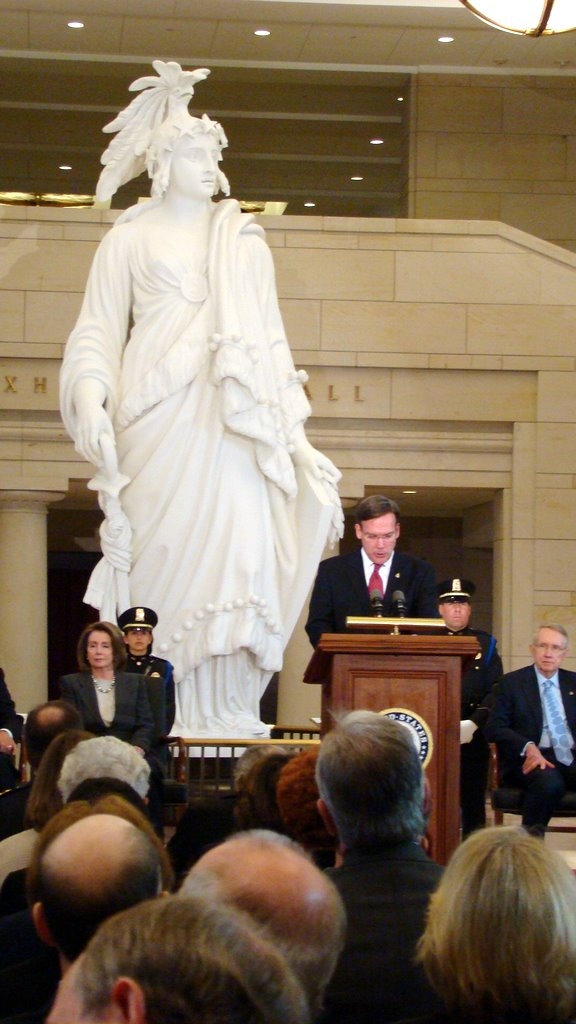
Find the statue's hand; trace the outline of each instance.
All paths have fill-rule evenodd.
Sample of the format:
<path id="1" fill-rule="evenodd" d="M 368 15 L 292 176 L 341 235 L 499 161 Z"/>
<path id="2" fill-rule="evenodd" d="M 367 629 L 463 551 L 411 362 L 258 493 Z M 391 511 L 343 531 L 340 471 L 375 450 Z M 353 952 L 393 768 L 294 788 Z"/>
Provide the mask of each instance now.
<path id="1" fill-rule="evenodd" d="M 105 392 L 99 382 L 88 379 L 83 379 L 78 382 L 74 397 L 74 402 L 76 417 L 75 450 L 88 461 L 97 466 L 103 466 L 103 456 L 99 439 L 104 435 L 109 435 L 114 444 L 115 440 L 114 429 L 110 418 L 104 407 Z"/>
<path id="2" fill-rule="evenodd" d="M 100 443 L 101 435 L 108 434 L 114 443 L 114 429 L 111 421 L 104 408 L 101 406 L 94 410 L 89 411 L 85 410 L 78 414 L 77 432 L 75 442 L 75 450 L 87 460 L 97 466 L 102 466 L 103 458 Z"/>
<path id="3" fill-rule="evenodd" d="M 344 521 L 341 503 L 338 493 L 337 485 L 341 477 L 341 473 L 329 458 L 310 444 L 302 433 L 295 445 L 293 456 L 294 463 L 308 470 L 310 474 L 320 481 L 332 507 L 332 520 L 327 543 L 331 546 L 343 535 Z"/>
<path id="4" fill-rule="evenodd" d="M 293 460 L 295 464 L 307 469 L 318 479 L 326 481 L 335 486 L 341 478 L 341 473 L 329 458 L 310 444 L 304 436 L 297 441 L 293 455 Z"/>

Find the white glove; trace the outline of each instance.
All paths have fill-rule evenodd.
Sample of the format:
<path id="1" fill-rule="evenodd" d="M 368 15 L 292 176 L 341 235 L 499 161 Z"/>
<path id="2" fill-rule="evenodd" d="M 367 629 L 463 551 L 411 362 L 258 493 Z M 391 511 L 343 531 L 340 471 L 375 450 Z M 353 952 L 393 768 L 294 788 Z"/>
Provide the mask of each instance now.
<path id="1" fill-rule="evenodd" d="M 466 744 L 470 742 L 478 727 L 472 720 L 460 720 L 460 744 Z"/>

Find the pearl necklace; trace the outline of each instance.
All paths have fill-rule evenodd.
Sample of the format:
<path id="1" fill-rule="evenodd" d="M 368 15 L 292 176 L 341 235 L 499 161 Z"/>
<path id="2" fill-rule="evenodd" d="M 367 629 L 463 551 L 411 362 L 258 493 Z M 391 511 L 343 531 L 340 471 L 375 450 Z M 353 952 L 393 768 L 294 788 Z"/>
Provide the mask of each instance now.
<path id="1" fill-rule="evenodd" d="M 101 685 L 97 679 L 93 675 L 92 680 L 96 689 L 99 693 L 106 694 L 110 693 L 114 689 L 115 685 L 115 680 L 113 679 L 107 687 Z"/>

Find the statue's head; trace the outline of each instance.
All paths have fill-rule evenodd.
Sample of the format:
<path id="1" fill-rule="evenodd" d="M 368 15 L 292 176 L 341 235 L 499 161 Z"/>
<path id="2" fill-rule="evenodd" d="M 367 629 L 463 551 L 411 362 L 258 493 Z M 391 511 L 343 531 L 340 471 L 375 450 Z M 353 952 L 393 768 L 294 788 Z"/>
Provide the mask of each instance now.
<path id="1" fill-rule="evenodd" d="M 220 124 L 204 114 L 201 118 L 192 116 L 186 111 L 180 110 L 163 122 L 154 134 L 147 152 L 147 169 L 152 182 L 151 194 L 153 198 L 161 198 L 167 190 L 173 158 L 179 141 L 185 137 L 209 137 L 217 145 L 218 161 L 222 161 L 222 151 L 228 144 L 226 136 Z M 214 195 L 221 191 L 229 196 L 230 188 L 227 178 L 218 166 Z"/>
<path id="2" fill-rule="evenodd" d="M 189 72 L 184 70 L 175 62 L 154 61 L 153 65 L 158 77 L 146 76 L 131 83 L 130 91 L 139 93 L 114 120 L 104 127 L 103 131 L 117 133 L 101 158 L 104 165 L 96 190 L 97 198 L 102 201 L 109 199 L 121 185 L 136 177 L 146 169 L 152 181 L 152 197 L 157 198 L 163 196 L 168 186 L 172 161 L 178 141 L 184 136 L 212 135 L 216 142 L 220 161 L 222 152 L 228 143 L 222 127 L 206 115 L 195 117 L 190 115 L 187 108 L 197 82 L 204 80 L 209 74 L 209 70 L 202 68 Z M 229 194 L 229 184 L 223 172 L 218 168 L 214 193 L 222 192 Z"/>

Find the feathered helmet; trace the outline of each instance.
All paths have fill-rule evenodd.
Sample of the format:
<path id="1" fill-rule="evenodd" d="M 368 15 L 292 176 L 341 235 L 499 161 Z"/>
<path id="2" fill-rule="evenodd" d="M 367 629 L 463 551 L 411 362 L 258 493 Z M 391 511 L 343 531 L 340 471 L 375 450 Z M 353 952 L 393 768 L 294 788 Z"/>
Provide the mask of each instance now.
<path id="1" fill-rule="evenodd" d="M 130 91 L 140 93 L 117 117 L 102 129 L 108 133 L 117 132 L 116 138 L 111 141 L 101 158 L 104 168 L 100 175 L 96 190 L 96 200 L 103 202 L 109 200 L 121 186 L 146 170 L 152 181 L 152 196 L 159 199 L 164 193 L 168 185 L 171 157 L 175 144 L 183 135 L 210 134 L 215 137 L 220 153 L 228 144 L 224 131 L 218 122 L 212 120 L 205 114 L 200 118 L 191 116 L 187 108 L 197 82 L 206 79 L 210 73 L 209 69 L 201 68 L 191 71 L 183 71 L 179 63 L 156 60 L 152 65 L 159 77 L 147 76 L 138 79 L 129 86 Z M 216 190 L 229 194 L 229 184 L 222 171 L 218 169 Z"/>

